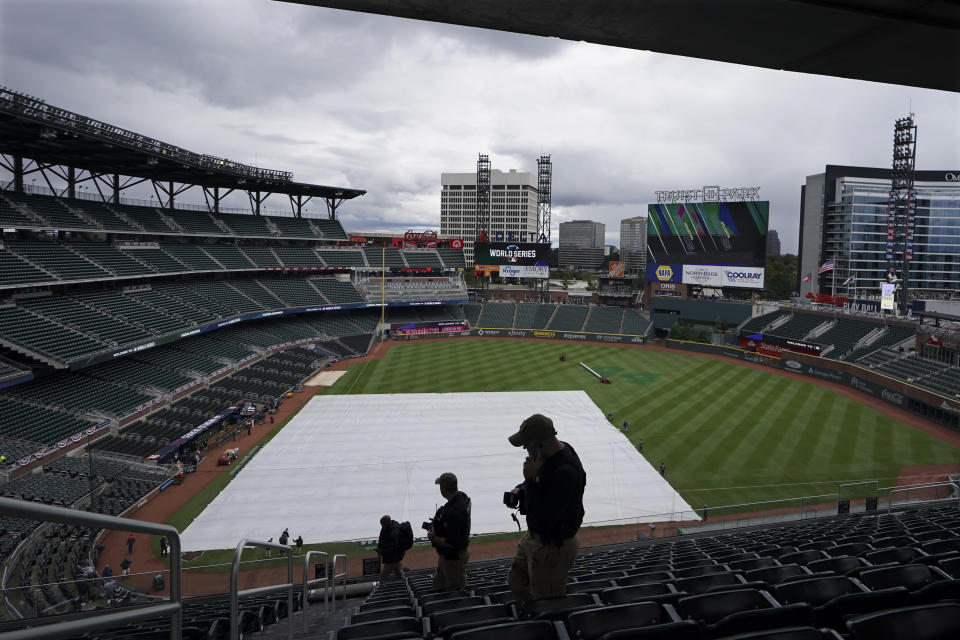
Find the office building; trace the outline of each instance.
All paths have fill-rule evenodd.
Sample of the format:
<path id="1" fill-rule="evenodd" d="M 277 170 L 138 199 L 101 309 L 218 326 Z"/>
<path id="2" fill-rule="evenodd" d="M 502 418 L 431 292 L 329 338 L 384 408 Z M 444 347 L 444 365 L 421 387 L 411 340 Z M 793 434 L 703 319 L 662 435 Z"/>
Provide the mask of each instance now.
<path id="1" fill-rule="evenodd" d="M 625 274 L 645 274 L 646 270 L 647 248 L 647 226 L 648 222 L 646 216 L 638 216 L 620 220 L 620 258 L 625 264 Z"/>
<path id="2" fill-rule="evenodd" d="M 888 193 L 890 189 L 890 169 L 827 165 L 823 173 L 808 176 L 801 190 L 801 209 L 798 265 L 798 290 L 801 295 L 824 293 L 849 297 L 880 296 L 880 283 L 885 281 L 888 265 L 885 255 L 887 228 Z M 960 170 L 917 170 L 915 174 L 916 211 L 913 259 L 909 269 L 909 289 L 912 299 L 946 298 L 960 290 Z M 834 269 L 818 273 L 828 260 L 833 260 Z"/>
<path id="3" fill-rule="evenodd" d="M 490 214 L 489 240 L 497 242 L 537 242 L 538 220 L 538 203 L 537 174 L 528 172 L 518 172 L 514 169 L 504 172 L 495 169 L 491 171 Z M 440 236 L 444 238 L 460 238 L 464 240 L 465 259 L 468 266 L 473 265 L 473 246 L 476 235 L 475 211 L 476 207 L 476 173 L 441 173 L 441 225 Z"/>
<path id="4" fill-rule="evenodd" d="M 781 254 L 781 245 L 778 233 L 775 229 L 768 229 L 767 236 L 767 243 L 766 250 L 767 256 L 779 257 Z"/>
<path id="5" fill-rule="evenodd" d="M 605 225 L 599 222 L 579 220 L 559 224 L 559 248 L 558 263 L 561 268 L 600 269 L 604 263 L 605 240 Z"/>

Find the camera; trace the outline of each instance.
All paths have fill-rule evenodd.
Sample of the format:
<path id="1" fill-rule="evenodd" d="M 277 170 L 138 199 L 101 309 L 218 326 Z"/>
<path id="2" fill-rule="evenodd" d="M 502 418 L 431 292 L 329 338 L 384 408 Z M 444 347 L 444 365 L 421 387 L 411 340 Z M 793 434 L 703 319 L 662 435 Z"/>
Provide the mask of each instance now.
<path id="1" fill-rule="evenodd" d="M 427 521 L 422 522 L 421 527 L 424 530 L 428 530 L 432 528 L 433 526 L 434 519 L 432 518 Z"/>
<path id="2" fill-rule="evenodd" d="M 503 497 L 503 504 L 511 509 L 518 509 L 521 514 L 526 515 L 526 495 L 525 488 L 521 485 L 516 493 L 512 491 L 504 492 Z"/>

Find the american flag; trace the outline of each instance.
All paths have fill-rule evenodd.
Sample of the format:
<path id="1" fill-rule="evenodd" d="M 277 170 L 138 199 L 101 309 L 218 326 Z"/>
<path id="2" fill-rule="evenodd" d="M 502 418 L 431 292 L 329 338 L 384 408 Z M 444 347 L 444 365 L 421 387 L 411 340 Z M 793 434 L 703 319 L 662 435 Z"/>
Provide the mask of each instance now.
<path id="1" fill-rule="evenodd" d="M 803 282 L 810 282 L 812 279 L 812 273 L 809 273 L 803 276 Z"/>
<path id="2" fill-rule="evenodd" d="M 842 284 L 845 285 L 849 284 L 856 281 L 856 275 L 852 275 L 846 279 Z"/>
<path id="3" fill-rule="evenodd" d="M 818 270 L 818 274 L 823 274 L 830 271 L 834 270 L 835 266 L 833 259 L 825 261 Z"/>

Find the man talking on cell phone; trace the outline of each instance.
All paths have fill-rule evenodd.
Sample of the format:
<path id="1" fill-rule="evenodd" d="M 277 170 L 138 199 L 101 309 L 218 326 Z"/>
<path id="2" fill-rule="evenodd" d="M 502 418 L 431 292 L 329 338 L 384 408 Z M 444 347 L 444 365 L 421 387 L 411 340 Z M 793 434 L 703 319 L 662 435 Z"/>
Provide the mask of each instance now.
<path id="1" fill-rule="evenodd" d="M 584 517 L 583 497 L 586 481 L 586 475 L 578 455 L 568 443 L 560 441 L 551 419 L 541 414 L 535 414 L 523 421 L 518 432 L 509 437 L 510 444 L 516 447 L 524 447 L 528 454 L 523 464 L 524 482 L 511 492 L 520 498 L 521 511 L 526 513 L 528 530 L 520 540 L 508 577 L 508 585 L 519 606 L 531 600 L 566 595 L 567 576 L 579 549 L 577 534 Z"/>

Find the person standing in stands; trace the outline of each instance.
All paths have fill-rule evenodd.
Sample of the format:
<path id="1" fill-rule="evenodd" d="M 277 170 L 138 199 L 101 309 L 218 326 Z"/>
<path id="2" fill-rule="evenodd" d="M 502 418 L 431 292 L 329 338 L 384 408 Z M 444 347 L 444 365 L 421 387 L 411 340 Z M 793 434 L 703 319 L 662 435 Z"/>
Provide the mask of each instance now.
<path id="1" fill-rule="evenodd" d="M 120 564 L 121 572 L 121 576 L 129 576 L 129 571 L 131 564 L 131 560 L 126 556 Z"/>
<path id="2" fill-rule="evenodd" d="M 294 540 L 294 542 L 296 546 L 296 555 L 300 555 L 303 545 L 303 540 L 302 535 L 297 537 L 299 538 Z"/>
<path id="3" fill-rule="evenodd" d="M 557 439 L 553 421 L 542 414 L 535 414 L 523 421 L 518 432 L 509 437 L 509 443 L 515 447 L 524 447 L 528 454 L 523 466 L 524 482 L 512 491 L 517 494 L 524 494 L 521 500 L 527 519 L 527 531 L 520 540 L 507 580 L 511 591 L 519 606 L 531 600 L 566 595 L 568 573 L 576 557 L 579 547 L 577 533 L 584 519 L 583 495 L 586 483 L 586 474 L 579 458 L 572 446 Z"/>
<path id="4" fill-rule="evenodd" d="M 659 470 L 660 470 L 661 476 L 665 477 L 665 475 L 666 467 L 665 462 L 661 462 Z"/>
<path id="5" fill-rule="evenodd" d="M 289 539 L 289 533 L 287 528 L 285 528 L 278 540 L 279 544 L 284 545 L 288 545 Z"/>
<path id="6" fill-rule="evenodd" d="M 469 558 L 469 540 L 471 525 L 471 500 L 466 494 L 458 490 L 457 476 L 450 472 L 445 472 L 436 479 L 435 484 L 439 485 L 441 495 L 448 501 L 438 509 L 427 532 L 428 538 L 438 554 L 437 570 L 433 580 L 433 587 L 440 589 L 463 589 L 466 585 L 466 565 Z"/>
<path id="7" fill-rule="evenodd" d="M 388 515 L 384 515 L 380 520 L 381 528 L 376 549 L 381 562 L 381 580 L 394 576 L 402 579 L 402 560 L 405 552 L 400 549 L 400 524 Z"/>
<path id="8" fill-rule="evenodd" d="M 127 539 L 128 554 L 132 554 L 134 545 L 136 539 L 133 533 L 130 533 Z"/>

